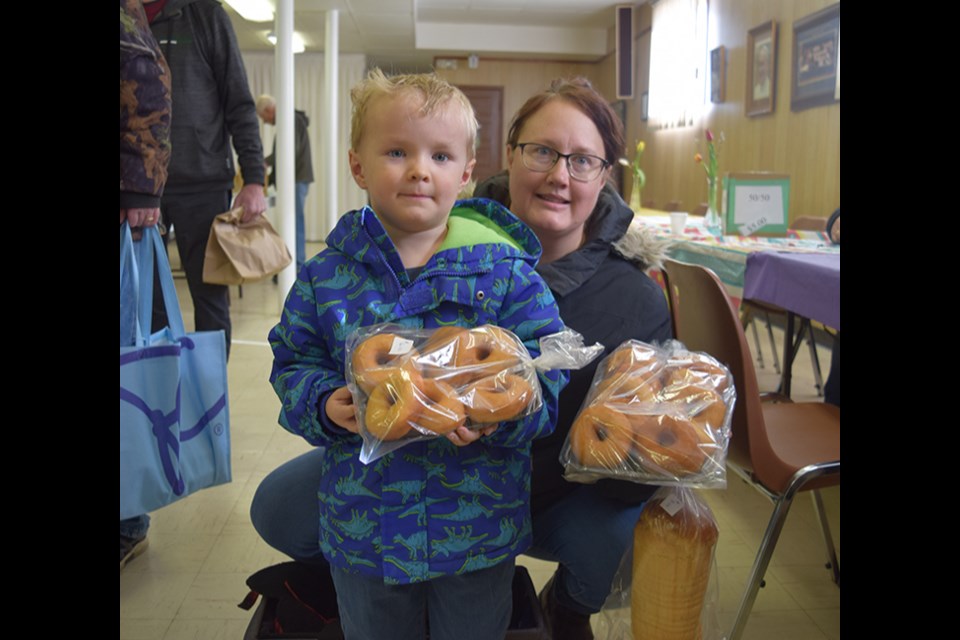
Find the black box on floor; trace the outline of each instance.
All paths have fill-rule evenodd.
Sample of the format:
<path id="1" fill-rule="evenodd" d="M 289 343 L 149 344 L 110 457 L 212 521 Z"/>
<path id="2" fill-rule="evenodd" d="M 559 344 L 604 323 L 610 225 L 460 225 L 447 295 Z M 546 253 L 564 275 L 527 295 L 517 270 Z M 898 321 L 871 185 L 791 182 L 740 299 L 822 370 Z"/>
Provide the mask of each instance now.
<path id="1" fill-rule="evenodd" d="M 262 596 L 244 636 L 244 640 L 343 640 L 343 635 L 336 614 L 336 593 L 328 576 L 307 565 L 290 562 L 263 569 L 246 580 L 252 591 L 240 606 L 249 610 L 258 597 Z M 513 610 L 506 640 L 550 640 L 539 601 L 527 568 L 517 565 L 513 581 Z"/>

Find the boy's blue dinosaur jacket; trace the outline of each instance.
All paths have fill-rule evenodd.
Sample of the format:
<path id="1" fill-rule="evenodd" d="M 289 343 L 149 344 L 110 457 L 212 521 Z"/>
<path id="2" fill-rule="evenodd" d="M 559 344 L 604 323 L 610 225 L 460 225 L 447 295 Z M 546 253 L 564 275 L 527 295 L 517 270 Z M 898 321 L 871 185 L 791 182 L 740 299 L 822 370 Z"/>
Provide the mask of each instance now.
<path id="1" fill-rule="evenodd" d="M 476 211 L 501 227 L 523 250 L 499 242 L 440 249 L 411 283 L 390 239 L 369 207 L 344 215 L 327 239 L 328 248 L 306 263 L 287 299 L 279 324 L 269 334 L 275 358 L 270 380 L 282 402 L 280 424 L 313 444 L 326 447 L 320 488 L 320 546 L 331 565 L 402 584 L 482 569 L 513 558 L 529 546 L 532 534 L 529 508 L 531 440 L 553 432 L 558 395 L 567 375 L 556 370 L 540 374 L 544 403 L 541 411 L 515 422 L 502 424 L 496 432 L 462 448 L 442 438 L 408 444 L 366 466 L 358 460 L 362 439 L 331 424 L 321 406 L 330 392 L 345 385 L 344 340 L 355 328 L 390 321 L 410 328 L 496 324 L 517 333 L 535 358 L 539 353 L 538 338 L 563 328 L 551 291 L 533 269 L 542 249 L 533 232 L 503 207 L 492 201 L 476 199 L 459 202 L 450 217 Z"/>

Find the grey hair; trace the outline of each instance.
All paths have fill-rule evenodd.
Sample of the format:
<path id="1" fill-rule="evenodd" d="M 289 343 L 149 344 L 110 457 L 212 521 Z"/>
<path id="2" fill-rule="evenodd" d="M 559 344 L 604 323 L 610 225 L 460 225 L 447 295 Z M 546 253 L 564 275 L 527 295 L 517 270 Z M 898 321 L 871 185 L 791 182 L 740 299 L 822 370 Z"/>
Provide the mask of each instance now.
<path id="1" fill-rule="evenodd" d="M 262 94 L 256 98 L 255 105 L 256 113 L 261 116 L 267 108 L 276 108 L 276 101 L 274 97 L 268 94 Z"/>

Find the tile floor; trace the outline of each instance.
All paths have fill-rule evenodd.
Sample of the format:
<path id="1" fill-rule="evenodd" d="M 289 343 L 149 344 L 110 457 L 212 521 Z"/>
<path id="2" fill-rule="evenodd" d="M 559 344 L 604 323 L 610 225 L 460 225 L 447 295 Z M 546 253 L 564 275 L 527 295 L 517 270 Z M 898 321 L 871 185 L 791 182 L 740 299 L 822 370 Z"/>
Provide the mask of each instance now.
<path id="1" fill-rule="evenodd" d="M 268 282 L 244 286 L 242 299 L 232 287 L 234 335 L 229 371 L 233 456 L 233 483 L 207 490 L 153 513 L 148 550 L 120 572 L 120 640 L 240 640 L 251 615 L 236 606 L 246 594 L 245 579 L 256 570 L 287 559 L 261 541 L 250 524 L 248 509 L 256 488 L 265 475 L 285 461 L 309 449 L 307 444 L 276 425 L 279 403 L 267 382 L 272 356 L 265 337 L 279 315 L 280 303 L 276 285 Z M 840 590 L 830 580 L 823 566 L 823 546 L 809 498 L 802 496 L 794 504 L 746 630 L 745 638 L 759 640 L 819 640 L 840 638 Z M 731 474 L 727 490 L 701 492 L 715 514 L 720 531 L 716 560 L 715 584 L 721 628 L 729 628 L 770 511 L 769 501 Z M 794 368 L 794 399 L 815 400 L 807 350 L 803 350 Z M 840 522 L 840 490 L 831 488 L 824 495 L 839 554 Z M 529 568 L 538 591 L 553 572 L 552 564 L 523 557 L 519 561 Z M 184 280 L 177 281 L 187 326 L 192 326 L 192 311 Z M 766 370 L 758 370 L 762 390 L 773 390 L 777 377 L 768 363 Z M 820 355 L 824 376 L 829 368 L 829 351 L 821 347 Z M 593 625 L 599 631 L 610 626 L 595 616 Z M 769 343 L 762 348 L 769 363 Z"/>

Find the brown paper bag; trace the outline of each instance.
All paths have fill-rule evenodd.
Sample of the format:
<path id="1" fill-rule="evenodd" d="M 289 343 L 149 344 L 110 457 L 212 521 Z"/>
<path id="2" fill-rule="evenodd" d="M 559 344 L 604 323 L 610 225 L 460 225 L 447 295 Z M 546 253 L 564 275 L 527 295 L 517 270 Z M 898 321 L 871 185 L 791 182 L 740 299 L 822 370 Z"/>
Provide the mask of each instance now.
<path id="1" fill-rule="evenodd" d="M 242 208 L 238 207 L 217 216 L 211 228 L 205 255 L 203 281 L 210 284 L 235 285 L 258 280 L 274 275 L 291 263 L 292 257 L 287 247 L 266 218 L 261 215 L 249 223 L 241 223 Z"/>

